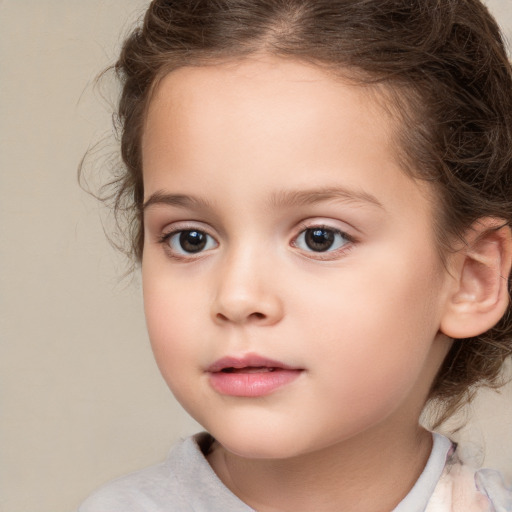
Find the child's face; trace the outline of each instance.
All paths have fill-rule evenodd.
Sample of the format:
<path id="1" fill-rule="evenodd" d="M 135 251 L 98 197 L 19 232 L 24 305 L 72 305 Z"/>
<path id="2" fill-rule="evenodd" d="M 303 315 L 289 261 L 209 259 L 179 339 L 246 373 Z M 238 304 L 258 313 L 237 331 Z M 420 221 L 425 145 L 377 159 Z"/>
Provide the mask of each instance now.
<path id="1" fill-rule="evenodd" d="M 265 57 L 231 64 L 177 70 L 163 80 L 150 104 L 143 141 L 145 201 L 145 240 L 142 268 L 147 324 L 156 359 L 166 381 L 184 407 L 229 450 L 249 457 L 285 457 L 310 452 L 378 431 L 401 435 L 405 429 L 414 429 L 434 375 L 450 344 L 438 330 L 451 281 L 440 260 L 434 243 L 432 206 L 426 185 L 416 182 L 399 169 L 391 119 L 379 105 L 379 100 L 362 87 L 343 84 L 314 67 Z"/>

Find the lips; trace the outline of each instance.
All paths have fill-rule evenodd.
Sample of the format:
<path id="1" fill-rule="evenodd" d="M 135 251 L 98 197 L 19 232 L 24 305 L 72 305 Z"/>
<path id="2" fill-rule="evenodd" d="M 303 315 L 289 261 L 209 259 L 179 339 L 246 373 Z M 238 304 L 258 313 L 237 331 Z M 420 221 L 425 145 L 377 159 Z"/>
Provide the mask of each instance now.
<path id="1" fill-rule="evenodd" d="M 256 397 L 265 396 L 290 383 L 300 376 L 304 369 L 292 367 L 281 362 L 265 358 L 255 354 L 249 354 L 241 358 L 227 357 L 220 359 L 207 368 L 210 384 L 214 390 L 223 395 L 243 397 Z"/>

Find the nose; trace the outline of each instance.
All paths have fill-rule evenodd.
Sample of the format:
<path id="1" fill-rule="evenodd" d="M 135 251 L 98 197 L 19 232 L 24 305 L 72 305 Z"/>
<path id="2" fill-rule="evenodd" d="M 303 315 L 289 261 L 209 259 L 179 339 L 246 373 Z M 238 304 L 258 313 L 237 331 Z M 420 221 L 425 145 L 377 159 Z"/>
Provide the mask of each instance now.
<path id="1" fill-rule="evenodd" d="M 275 279 L 270 264 L 256 254 L 246 254 L 238 254 L 226 260 L 216 276 L 216 286 L 215 295 L 212 305 L 212 317 L 217 324 L 235 324 L 239 325 L 250 324 L 265 326 L 274 325 L 282 319 L 284 310 L 282 299 L 279 292 L 279 284 Z"/>

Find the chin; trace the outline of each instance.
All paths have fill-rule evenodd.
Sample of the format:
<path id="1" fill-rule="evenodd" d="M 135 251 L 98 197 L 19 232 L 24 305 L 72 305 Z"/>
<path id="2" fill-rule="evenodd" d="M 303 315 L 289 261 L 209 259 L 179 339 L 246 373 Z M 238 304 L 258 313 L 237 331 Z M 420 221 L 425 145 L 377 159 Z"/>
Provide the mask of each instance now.
<path id="1" fill-rule="evenodd" d="M 234 428 L 227 428 L 217 425 L 207 428 L 208 432 L 229 452 L 240 457 L 251 459 L 287 459 L 303 455 L 324 448 L 324 443 L 307 436 L 302 432 L 294 431 L 290 428 L 283 428 L 278 425 L 273 425 L 271 429 L 266 425 L 253 424 L 238 425 Z"/>
<path id="2" fill-rule="evenodd" d="M 290 439 L 290 432 L 277 428 L 269 428 L 262 425 L 250 425 L 237 423 L 232 427 L 224 425 L 213 425 L 203 424 L 208 432 L 229 452 L 240 457 L 252 459 L 281 459 L 295 456 L 298 452 L 298 439 Z"/>
<path id="3" fill-rule="evenodd" d="M 233 436 L 228 437 L 224 440 L 216 438 L 221 445 L 229 452 L 240 457 L 250 459 L 286 459 L 294 457 L 300 454 L 296 444 L 292 443 L 284 444 L 280 443 L 281 439 L 277 439 L 272 436 L 262 436 L 250 439 L 241 435 L 236 438 Z"/>

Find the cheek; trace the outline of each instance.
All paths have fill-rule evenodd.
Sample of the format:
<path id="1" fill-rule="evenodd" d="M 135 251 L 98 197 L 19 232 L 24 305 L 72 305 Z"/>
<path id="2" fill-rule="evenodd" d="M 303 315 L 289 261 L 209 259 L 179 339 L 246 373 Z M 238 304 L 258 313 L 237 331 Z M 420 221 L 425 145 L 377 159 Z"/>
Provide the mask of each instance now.
<path id="1" fill-rule="evenodd" d="M 192 316 L 190 312 L 195 311 L 193 307 L 185 307 L 184 301 L 169 298 L 168 294 L 161 294 L 148 290 L 145 294 L 145 310 L 147 327 L 154 357 L 161 374 L 170 390 L 178 401 L 196 418 L 189 406 L 199 399 L 200 388 L 197 384 L 202 375 L 201 361 L 204 356 L 205 348 L 198 345 L 197 340 L 201 340 L 200 333 L 193 330 L 197 328 L 197 319 Z"/>
<path id="2" fill-rule="evenodd" d="M 198 311 L 201 307 L 197 296 L 190 290 L 183 290 L 178 280 L 170 278 L 163 272 L 155 272 L 143 268 L 143 284 L 145 316 L 150 340 L 156 361 L 166 381 L 171 385 L 170 380 L 179 380 L 183 373 L 182 369 L 192 363 L 199 365 L 196 352 L 198 346 L 193 342 L 198 340 L 199 328 L 197 320 Z"/>
<path id="3" fill-rule="evenodd" d="M 327 292 L 310 299 L 312 304 L 316 304 L 315 312 L 304 317 L 311 321 L 316 318 L 314 327 L 309 326 L 317 340 L 323 340 L 321 359 L 337 362 L 329 367 L 329 382 L 333 384 L 333 393 L 339 383 L 337 393 L 344 393 L 356 403 L 359 398 L 380 400 L 387 396 L 392 398 L 407 392 L 418 379 L 425 365 L 429 365 L 429 354 L 438 330 L 440 318 L 439 297 L 442 285 L 442 277 L 438 268 L 433 268 L 434 259 L 413 253 L 399 261 L 395 258 L 379 258 L 375 265 L 367 265 L 365 273 L 346 272 L 342 280 L 328 285 Z"/>

